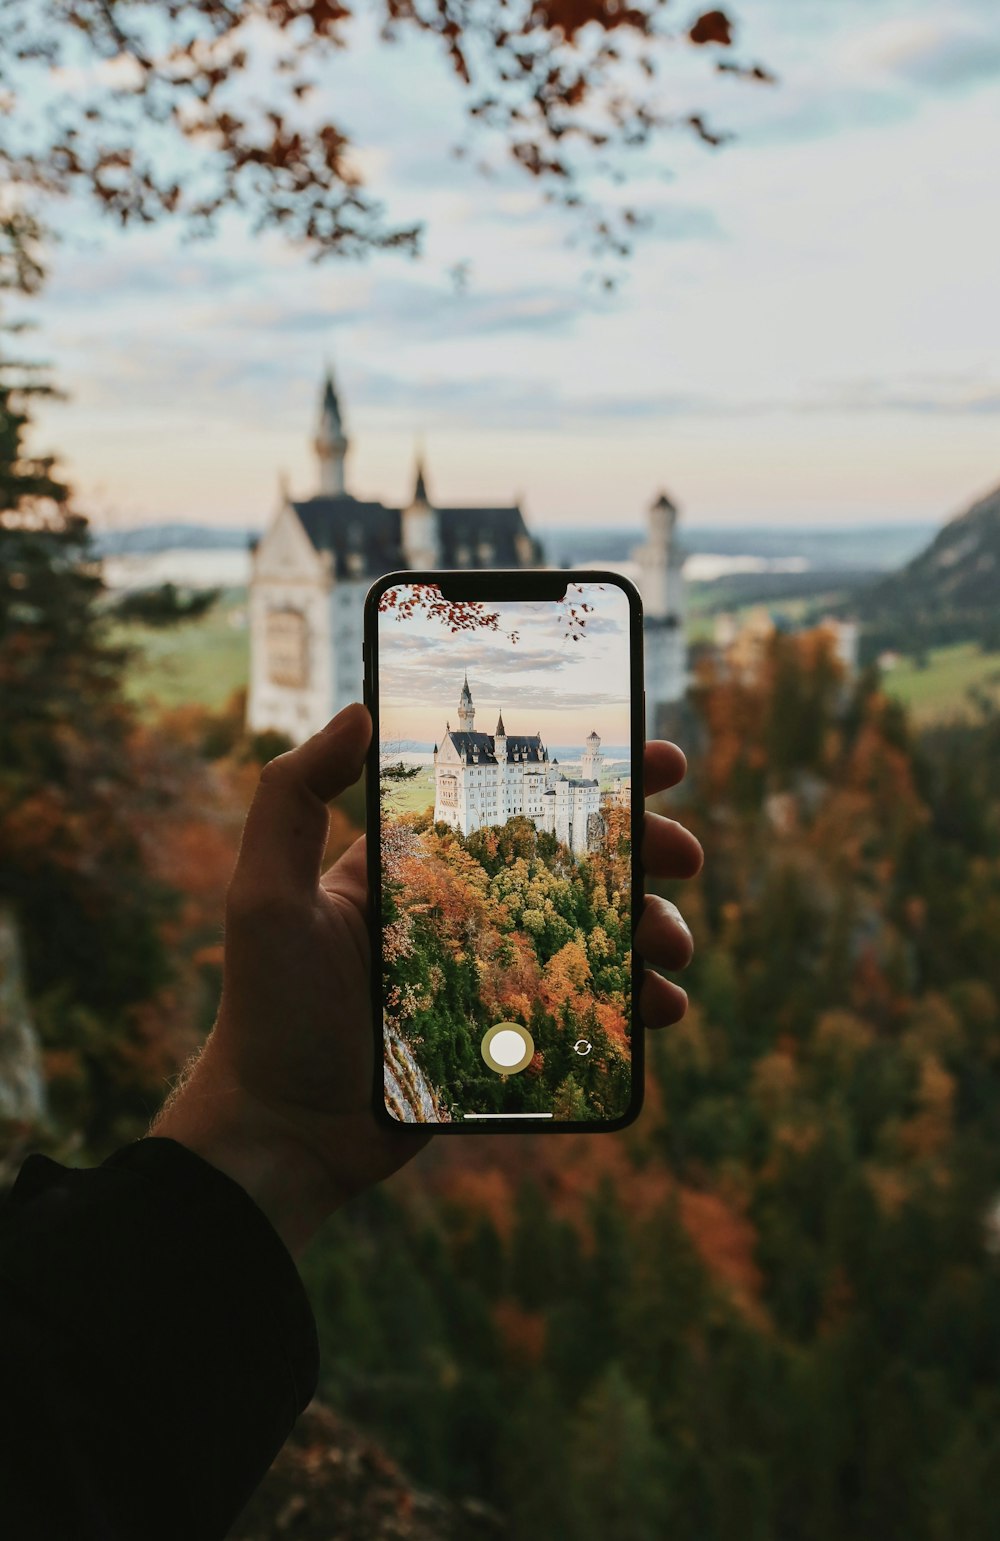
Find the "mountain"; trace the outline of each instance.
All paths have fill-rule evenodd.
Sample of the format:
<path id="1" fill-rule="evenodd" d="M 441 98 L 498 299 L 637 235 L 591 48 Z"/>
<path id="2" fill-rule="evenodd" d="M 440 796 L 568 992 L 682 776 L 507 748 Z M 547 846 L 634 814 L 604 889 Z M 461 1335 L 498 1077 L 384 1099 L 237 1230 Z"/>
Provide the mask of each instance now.
<path id="1" fill-rule="evenodd" d="M 897 567 L 923 548 L 938 525 L 925 523 L 875 523 L 864 526 L 815 526 L 806 522 L 784 525 L 763 525 L 749 521 L 736 525 L 711 525 L 688 520 L 682 515 L 678 541 L 686 554 L 760 558 L 766 561 L 797 559 L 803 571 L 827 573 L 864 573 L 870 580 Z M 601 526 L 551 525 L 538 529 L 548 561 L 554 565 L 584 565 L 628 560 L 646 536 L 642 527 L 621 526 L 612 513 Z"/>
<path id="2" fill-rule="evenodd" d="M 1000 647 L 1000 485 L 943 526 L 931 544 L 897 572 L 855 598 L 853 606 L 866 628 L 867 649 L 870 655 L 889 647 L 911 652 L 959 641 L 976 641 L 989 648 Z"/>
<path id="3" fill-rule="evenodd" d="M 260 535 L 260 530 L 252 527 L 236 528 L 188 522 L 170 522 L 112 530 L 92 530 L 92 537 L 98 556 L 146 555 L 176 550 L 215 550 L 246 549 L 250 541 Z"/>

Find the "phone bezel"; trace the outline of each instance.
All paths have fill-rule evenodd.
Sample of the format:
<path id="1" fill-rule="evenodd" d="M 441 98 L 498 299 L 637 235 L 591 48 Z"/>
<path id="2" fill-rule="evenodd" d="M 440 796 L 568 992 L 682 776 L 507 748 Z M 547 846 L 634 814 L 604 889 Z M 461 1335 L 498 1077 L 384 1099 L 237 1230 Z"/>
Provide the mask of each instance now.
<path id="1" fill-rule="evenodd" d="M 431 1130 L 438 1134 L 480 1135 L 501 1133 L 536 1134 L 611 1133 L 634 1123 L 643 1105 L 645 1089 L 645 1031 L 638 1003 L 645 969 L 634 948 L 634 937 L 644 903 L 644 874 L 641 858 L 644 806 L 644 775 L 645 721 L 642 600 L 637 587 L 621 574 L 601 569 L 545 569 L 452 569 L 392 572 L 381 577 L 369 588 L 364 607 L 364 699 L 373 719 L 373 734 L 366 762 L 367 867 L 370 898 L 369 930 L 371 959 L 370 986 L 375 1058 L 373 1082 L 373 1107 L 378 1123 L 396 1130 Z M 381 596 L 391 588 L 409 584 L 435 584 L 447 597 L 488 601 L 561 598 L 570 583 L 603 583 L 622 589 L 629 602 L 631 766 L 631 910 L 632 946 L 631 1013 L 632 1096 L 626 1111 L 614 1120 L 544 1120 L 529 1124 L 520 1119 L 491 1119 L 486 1127 L 462 1120 L 446 1123 L 412 1122 L 395 1119 L 385 1106 L 383 1020 L 379 768 L 378 609 Z"/>

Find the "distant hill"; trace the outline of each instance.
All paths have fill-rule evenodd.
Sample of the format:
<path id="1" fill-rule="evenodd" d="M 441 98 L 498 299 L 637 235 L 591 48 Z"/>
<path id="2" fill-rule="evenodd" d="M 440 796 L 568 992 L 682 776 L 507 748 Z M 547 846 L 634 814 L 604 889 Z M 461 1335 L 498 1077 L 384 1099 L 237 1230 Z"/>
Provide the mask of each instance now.
<path id="1" fill-rule="evenodd" d="M 866 650 L 870 655 L 891 648 L 911 653 L 951 643 L 974 641 L 991 648 L 1000 648 L 1000 485 L 941 529 L 932 542 L 903 568 L 854 599 L 853 607 L 865 624 Z"/>
<path id="2" fill-rule="evenodd" d="M 862 526 L 823 526 L 802 522 L 784 525 L 763 525 L 749 521 L 736 525 L 710 525 L 687 519 L 682 513 L 678 542 L 687 554 L 760 557 L 766 560 L 796 558 L 804 562 L 810 571 L 864 574 L 870 578 L 893 570 L 924 547 L 938 525 L 925 523 L 874 523 Z M 627 560 L 646 537 L 642 527 L 622 526 L 611 516 L 603 526 L 544 525 L 537 531 L 544 545 L 547 560 L 556 566 Z"/>
<path id="3" fill-rule="evenodd" d="M 704 525 L 682 519 L 679 542 L 686 553 L 770 559 L 799 559 L 810 572 L 851 572 L 871 577 L 893 570 L 925 545 L 935 527 L 918 523 L 836 527 L 797 525 Z M 176 521 L 91 531 L 99 556 L 149 556 L 176 550 L 245 550 L 261 529 Z M 546 560 L 553 565 L 572 565 L 627 560 L 646 537 L 642 526 L 623 526 L 611 516 L 604 525 L 546 525 L 536 531 L 544 544 Z"/>
<path id="4" fill-rule="evenodd" d="M 249 527 L 237 528 L 189 522 L 170 522 L 112 530 L 92 530 L 94 544 L 100 556 L 124 556 L 154 554 L 177 550 L 217 550 L 246 549 L 250 541 L 261 534 L 259 529 Z"/>

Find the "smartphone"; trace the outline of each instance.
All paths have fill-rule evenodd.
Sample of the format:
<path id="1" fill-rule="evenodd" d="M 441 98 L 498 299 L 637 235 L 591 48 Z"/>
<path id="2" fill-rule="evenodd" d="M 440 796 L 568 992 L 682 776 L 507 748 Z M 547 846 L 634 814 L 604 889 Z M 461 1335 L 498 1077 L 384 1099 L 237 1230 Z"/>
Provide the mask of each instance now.
<path id="1" fill-rule="evenodd" d="M 635 1119 L 642 1103 L 644 1058 L 638 1011 L 641 970 L 631 944 L 642 904 L 643 732 L 642 600 L 633 584 L 614 572 L 562 570 L 391 572 L 372 585 L 365 604 L 365 695 L 375 724 L 367 769 L 368 854 L 372 937 L 372 1003 L 376 1042 L 374 1104 L 380 1123 L 433 1125 L 441 1133 L 543 1130 L 573 1132 L 618 1130 Z"/>

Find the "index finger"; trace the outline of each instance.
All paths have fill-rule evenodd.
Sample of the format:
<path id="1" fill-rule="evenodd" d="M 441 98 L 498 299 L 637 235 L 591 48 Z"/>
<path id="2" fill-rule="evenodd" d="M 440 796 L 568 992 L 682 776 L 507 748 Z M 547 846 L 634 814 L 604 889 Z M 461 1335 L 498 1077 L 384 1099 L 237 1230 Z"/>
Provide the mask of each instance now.
<path id="1" fill-rule="evenodd" d="M 676 785 L 683 779 L 687 768 L 686 756 L 678 746 L 665 740 L 651 740 L 645 745 L 644 766 L 645 796 L 649 797 Z"/>

